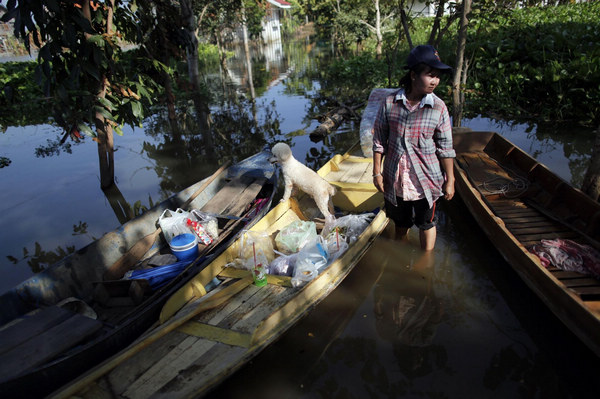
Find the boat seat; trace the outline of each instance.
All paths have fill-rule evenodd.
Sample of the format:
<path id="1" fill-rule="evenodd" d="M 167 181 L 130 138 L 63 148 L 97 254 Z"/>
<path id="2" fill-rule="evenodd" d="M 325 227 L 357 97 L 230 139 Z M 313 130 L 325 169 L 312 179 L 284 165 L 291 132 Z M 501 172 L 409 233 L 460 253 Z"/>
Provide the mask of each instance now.
<path id="1" fill-rule="evenodd" d="M 103 323 L 99 321 L 57 306 L 51 306 L 21 317 L 0 331 L 0 381 L 9 380 L 21 374 L 27 370 L 40 365 L 78 344 L 102 328 Z"/>

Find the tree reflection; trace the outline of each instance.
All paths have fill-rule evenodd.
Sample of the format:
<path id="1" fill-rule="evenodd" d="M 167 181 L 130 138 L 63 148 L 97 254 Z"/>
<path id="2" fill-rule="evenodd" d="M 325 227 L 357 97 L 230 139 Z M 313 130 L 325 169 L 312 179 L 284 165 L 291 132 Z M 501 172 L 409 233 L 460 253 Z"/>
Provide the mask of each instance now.
<path id="1" fill-rule="evenodd" d="M 76 249 L 75 246 L 68 246 L 64 247 L 60 246 L 51 251 L 45 251 L 42 247 L 40 243 L 36 241 L 34 245 L 33 251 L 30 252 L 25 246 L 23 249 L 21 258 L 11 255 L 7 255 L 8 261 L 15 265 L 24 260 L 26 260 L 27 264 L 33 273 L 38 273 L 46 269 L 51 265 L 57 262 L 68 255 L 74 253 Z M 87 223 L 80 221 L 75 225 L 73 225 L 73 236 L 82 235 L 89 235 L 87 228 Z M 94 236 L 89 236 L 92 241 L 96 239 Z"/>

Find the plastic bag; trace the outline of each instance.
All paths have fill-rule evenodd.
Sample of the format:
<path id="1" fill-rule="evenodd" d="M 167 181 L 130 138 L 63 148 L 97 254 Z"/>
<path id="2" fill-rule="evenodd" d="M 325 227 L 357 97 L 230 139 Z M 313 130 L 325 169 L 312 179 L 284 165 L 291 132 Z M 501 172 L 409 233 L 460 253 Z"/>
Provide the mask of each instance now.
<path id="1" fill-rule="evenodd" d="M 203 225 L 199 222 L 190 218 L 189 217 L 186 221 L 187 226 L 193 231 L 198 239 L 198 241 L 205 245 L 209 245 L 213 242 L 213 238 L 208 234 Z"/>
<path id="2" fill-rule="evenodd" d="M 327 246 L 323 237 L 321 236 L 317 236 L 303 247 L 297 255 L 296 264 L 291 282 L 294 287 L 298 287 L 315 278 L 322 269 L 324 269 L 328 262 Z"/>
<path id="3" fill-rule="evenodd" d="M 341 233 L 346 236 L 347 242 L 351 244 L 356 241 L 358 237 L 366 228 L 375 216 L 375 213 L 366 213 L 362 214 L 352 214 L 341 217 L 334 220 L 326 222 L 321 234 L 326 237 L 337 227 Z"/>
<path id="4" fill-rule="evenodd" d="M 266 232 L 262 232 L 247 230 L 243 230 L 240 236 L 239 247 L 239 267 L 249 270 L 253 270 L 255 264 L 254 260 L 257 255 L 264 256 L 264 260 L 260 259 L 266 266 L 275 258 L 275 254 L 271 238 Z"/>
<path id="5" fill-rule="evenodd" d="M 179 208 L 175 211 L 167 209 L 162 213 L 158 220 L 158 223 L 165 239 L 169 245 L 174 236 L 192 232 L 187 225 L 187 220 L 189 217 L 189 212 L 183 210 Z"/>
<path id="6" fill-rule="evenodd" d="M 336 227 L 324 238 L 326 243 L 328 254 L 329 254 L 328 261 L 329 264 L 343 254 L 348 248 L 347 238 L 343 233 L 341 228 Z"/>
<path id="7" fill-rule="evenodd" d="M 316 227 L 315 223 L 311 221 L 307 221 L 297 220 L 280 230 L 275 239 L 277 249 L 286 254 L 298 252 L 305 244 L 313 239 L 317 236 Z"/>
<path id="8" fill-rule="evenodd" d="M 195 219 L 195 220 L 201 224 L 204 229 L 210 236 L 213 240 L 218 238 L 218 222 L 216 217 L 208 213 L 195 209 L 190 212 Z"/>
<path id="9" fill-rule="evenodd" d="M 291 279 L 291 283 L 293 287 L 299 287 L 314 279 L 318 275 L 318 271 L 316 267 L 313 263 L 305 259 L 301 261 L 297 261 L 294 271 L 293 276 Z"/>
<path id="10" fill-rule="evenodd" d="M 275 258 L 269 265 L 268 270 L 268 274 L 279 275 L 292 276 L 294 271 L 298 253 L 293 253 L 295 254 L 287 255 L 283 254 Z"/>

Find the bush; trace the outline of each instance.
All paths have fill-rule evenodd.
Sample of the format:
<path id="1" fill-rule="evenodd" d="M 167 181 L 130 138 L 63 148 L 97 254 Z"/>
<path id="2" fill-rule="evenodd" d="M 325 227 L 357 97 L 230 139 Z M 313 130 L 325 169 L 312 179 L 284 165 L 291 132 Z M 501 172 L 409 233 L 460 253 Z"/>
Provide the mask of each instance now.
<path id="1" fill-rule="evenodd" d="M 487 109 L 508 117 L 534 117 L 544 121 L 575 121 L 580 124 L 590 126 L 600 123 L 600 18 L 600 2 L 552 7 L 518 9 L 505 18 L 501 18 L 498 25 L 468 42 L 469 51 L 477 53 L 469 78 L 469 86 L 474 90 L 468 99 L 481 111 Z"/>

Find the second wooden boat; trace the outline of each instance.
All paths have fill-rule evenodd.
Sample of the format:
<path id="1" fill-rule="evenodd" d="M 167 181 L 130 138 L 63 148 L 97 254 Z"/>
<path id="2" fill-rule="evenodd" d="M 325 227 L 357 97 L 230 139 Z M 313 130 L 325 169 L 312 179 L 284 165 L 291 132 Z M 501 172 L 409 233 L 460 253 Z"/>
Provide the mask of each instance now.
<path id="1" fill-rule="evenodd" d="M 240 230 L 252 225 L 268 211 L 277 187 L 277 173 L 269 161 L 270 152 L 264 151 L 229 167 L 225 165 L 211 176 L 186 189 L 31 278 L 0 297 L 0 324 L 6 324 L 0 331 L 0 397 L 40 397 L 45 395 L 127 346 L 157 321 L 162 307 L 171 296 L 216 256 L 231 244 Z M 194 262 L 176 271 L 170 279 L 154 288 L 147 279 L 119 280 L 130 266 L 156 271 L 161 267 L 153 263 L 169 257 L 169 247 L 157 227 L 157 219 L 167 209 L 173 211 L 178 208 L 197 209 L 219 216 L 219 236 L 208 246 L 199 245 L 201 255 Z"/>
<path id="2" fill-rule="evenodd" d="M 53 397 L 100 397 L 104 395 L 133 398 L 158 397 L 199 397 L 228 377 L 291 327 L 337 287 L 354 267 L 389 221 L 382 209 L 383 197 L 372 184 L 372 160 L 352 153 L 335 156 L 317 172 L 338 189 L 333 199 L 334 205 L 344 213 L 372 212 L 370 221 L 342 255 L 334 260 L 313 279 L 300 287 L 293 287 L 289 276 L 268 275 L 268 284 L 264 288 L 255 285 L 249 271 L 227 267 L 239 257 L 240 239 L 216 259 L 173 296 L 164 307 L 161 316 L 167 322 L 150 332 L 128 348 L 54 394 Z M 250 230 L 267 234 L 273 239 L 277 233 L 293 222 L 312 219 L 319 214 L 313 199 L 304 196 L 297 201 L 293 198 L 276 206 Z M 220 280 L 220 284 L 206 295 L 204 287 L 216 278 Z"/>
<path id="3" fill-rule="evenodd" d="M 461 131 L 454 133 L 454 145 L 457 155 L 455 163 L 456 189 L 479 225 L 499 251 L 516 272 L 566 326 L 600 357 L 600 280 L 590 275 L 579 272 L 563 270 L 555 265 L 544 267 L 539 257 L 530 251 L 541 244 L 542 240 L 568 240 L 600 250 L 600 204 L 566 182 L 499 134 L 492 132 Z M 600 265 L 600 259 L 595 259 L 596 264 Z"/>

